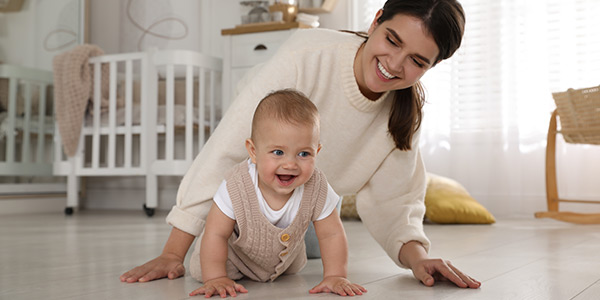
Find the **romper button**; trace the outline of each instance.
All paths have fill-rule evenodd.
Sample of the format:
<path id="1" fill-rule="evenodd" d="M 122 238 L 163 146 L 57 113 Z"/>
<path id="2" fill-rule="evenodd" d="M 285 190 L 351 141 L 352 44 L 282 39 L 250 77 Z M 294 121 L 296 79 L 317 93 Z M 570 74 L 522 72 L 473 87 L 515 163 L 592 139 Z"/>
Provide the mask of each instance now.
<path id="1" fill-rule="evenodd" d="M 290 236 L 287 234 L 283 234 L 281 237 L 281 241 L 286 242 L 290 239 Z"/>
<path id="2" fill-rule="evenodd" d="M 282 257 L 283 257 L 287 255 L 288 253 L 289 252 L 284 252 L 279 255 Z"/>

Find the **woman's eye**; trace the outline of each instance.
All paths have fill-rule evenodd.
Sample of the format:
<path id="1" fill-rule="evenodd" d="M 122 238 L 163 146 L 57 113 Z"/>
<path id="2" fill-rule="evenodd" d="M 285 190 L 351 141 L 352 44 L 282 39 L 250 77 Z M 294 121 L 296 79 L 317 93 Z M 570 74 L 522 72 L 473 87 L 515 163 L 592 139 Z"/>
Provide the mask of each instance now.
<path id="1" fill-rule="evenodd" d="M 278 156 L 280 156 L 284 154 L 285 153 L 281 150 L 273 150 L 272 153 Z"/>
<path id="2" fill-rule="evenodd" d="M 424 64 L 420 63 L 418 60 L 413 58 L 414 59 L 412 59 L 415 64 L 420 68 L 424 67 Z"/>
<path id="3" fill-rule="evenodd" d="M 387 39 L 387 41 L 392 44 L 392 45 L 397 46 L 397 45 L 389 36 L 385 38 Z"/>
<path id="4" fill-rule="evenodd" d="M 311 154 L 309 152 L 303 151 L 298 154 L 300 157 L 309 157 Z"/>

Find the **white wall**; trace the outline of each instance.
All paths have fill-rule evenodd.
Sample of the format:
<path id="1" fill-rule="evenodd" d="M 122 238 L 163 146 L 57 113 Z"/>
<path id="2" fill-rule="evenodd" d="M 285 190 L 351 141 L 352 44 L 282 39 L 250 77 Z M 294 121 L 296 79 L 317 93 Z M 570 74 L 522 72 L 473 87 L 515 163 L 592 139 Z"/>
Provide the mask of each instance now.
<path id="1" fill-rule="evenodd" d="M 188 32 L 185 38 L 180 40 L 150 36 L 146 35 L 142 40 L 142 48 L 149 47 L 155 47 L 169 49 L 180 48 L 200 51 L 219 57 L 223 52 L 221 30 L 227 28 L 232 28 L 240 23 L 240 0 L 158 0 L 132 1 L 129 7 L 128 1 L 118 0 L 90 0 L 90 42 L 99 46 L 107 53 L 114 53 L 134 51 L 138 50 L 137 46 L 144 31 L 132 24 L 132 20 L 146 29 L 172 38 L 180 36 L 182 23 L 187 26 Z M 320 22 L 322 28 L 343 29 L 350 29 L 349 14 L 349 0 L 340 0 L 332 13 L 320 14 Z"/>
<path id="2" fill-rule="evenodd" d="M 117 53 L 141 51 L 151 47 L 162 49 L 201 49 L 201 31 L 202 25 L 201 8 L 206 1 L 188 0 L 169 1 L 163 0 L 149 0 L 141 1 L 129 0 L 125 1 L 117 0 L 90 0 L 90 43 L 98 45 L 107 53 Z"/>
<path id="3" fill-rule="evenodd" d="M 4 13 L 0 13 L 0 62 L 21 65 L 32 67 L 33 49 L 32 45 L 34 45 L 32 31 L 33 33 L 33 2 L 26 0 L 20 12 Z M 24 33 L 28 33 L 27 37 Z"/>
<path id="4" fill-rule="evenodd" d="M 58 53 L 71 48 L 83 39 L 80 14 L 83 0 L 29 0 L 24 2 L 22 9 L 17 12 L 0 13 L 0 61 L 6 63 L 51 70 L 53 57 Z"/>

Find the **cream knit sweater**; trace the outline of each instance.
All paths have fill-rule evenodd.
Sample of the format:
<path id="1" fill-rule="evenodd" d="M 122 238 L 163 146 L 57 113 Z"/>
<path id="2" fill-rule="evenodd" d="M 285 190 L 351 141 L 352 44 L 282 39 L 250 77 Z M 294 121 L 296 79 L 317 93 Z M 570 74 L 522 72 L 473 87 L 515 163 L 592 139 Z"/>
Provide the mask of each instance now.
<path id="1" fill-rule="evenodd" d="M 423 232 L 424 200 L 426 185 L 426 173 L 419 150 L 419 134 L 414 135 L 411 151 L 401 151 L 396 148 L 388 132 L 387 125 L 393 94 L 388 92 L 374 102 L 366 98 L 360 92 L 353 73 L 354 58 L 364 39 L 353 34 L 323 29 L 304 29 L 296 31 L 273 57 L 257 72 L 228 109 L 221 122 L 182 180 L 178 192 L 177 201 L 167 218 L 167 222 L 181 230 L 197 236 L 202 232 L 205 220 L 212 203 L 211 199 L 224 177 L 224 172 L 248 156 L 243 141 L 250 136 L 251 119 L 258 102 L 269 92 L 284 88 L 294 88 L 306 94 L 318 107 L 321 117 L 321 142 L 323 147 L 317 158 L 317 166 L 327 177 L 331 186 L 340 195 L 356 194 L 357 210 L 363 222 L 371 234 L 396 264 L 401 265 L 397 256 L 403 244 L 412 240 L 419 241 L 429 250 L 429 241 Z"/>

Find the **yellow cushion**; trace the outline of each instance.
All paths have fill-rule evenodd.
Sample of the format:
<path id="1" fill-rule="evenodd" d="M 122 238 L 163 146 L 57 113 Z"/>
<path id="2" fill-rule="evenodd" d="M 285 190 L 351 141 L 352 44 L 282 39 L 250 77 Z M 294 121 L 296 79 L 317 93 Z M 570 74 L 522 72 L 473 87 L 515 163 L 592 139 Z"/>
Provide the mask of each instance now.
<path id="1" fill-rule="evenodd" d="M 491 213 L 473 198 L 469 194 L 463 186 L 455 180 L 430 173 L 428 175 L 428 182 L 425 199 L 426 212 L 425 217 L 431 221 L 436 223 L 447 224 L 490 224 L 495 222 L 495 219 Z"/>

